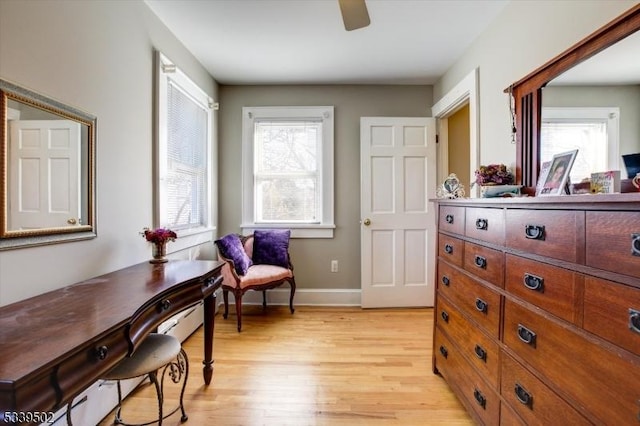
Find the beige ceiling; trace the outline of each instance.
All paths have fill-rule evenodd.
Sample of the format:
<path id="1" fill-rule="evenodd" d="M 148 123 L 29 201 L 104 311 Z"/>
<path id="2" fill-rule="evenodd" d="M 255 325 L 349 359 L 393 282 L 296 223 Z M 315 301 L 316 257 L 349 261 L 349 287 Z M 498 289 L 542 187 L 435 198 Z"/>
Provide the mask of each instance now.
<path id="1" fill-rule="evenodd" d="M 372 25 L 365 28 L 348 32 L 344 28 L 337 0 L 145 0 L 151 9 L 196 57 L 217 81 L 223 84 L 432 84 L 445 73 L 497 16 L 509 0 L 366 0 Z"/>

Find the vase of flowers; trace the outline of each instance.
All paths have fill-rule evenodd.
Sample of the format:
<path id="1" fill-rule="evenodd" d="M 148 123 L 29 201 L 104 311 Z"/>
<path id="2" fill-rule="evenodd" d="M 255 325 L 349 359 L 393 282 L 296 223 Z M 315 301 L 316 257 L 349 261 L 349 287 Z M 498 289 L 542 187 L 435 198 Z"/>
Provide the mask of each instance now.
<path id="1" fill-rule="evenodd" d="M 177 234 L 172 230 L 165 228 L 159 228 L 152 230 L 148 228 L 144 228 L 141 234 L 146 240 L 152 243 L 152 258 L 149 263 L 164 263 L 168 261 L 166 257 L 166 244 L 170 241 L 175 241 Z"/>
<path id="2" fill-rule="evenodd" d="M 512 172 L 508 170 L 507 166 L 503 164 L 490 164 L 486 166 L 481 166 L 475 173 L 475 183 L 481 186 L 481 196 L 485 198 L 511 196 L 519 196 L 521 185 L 514 185 L 515 178 Z M 501 186 L 498 188 L 495 186 Z"/>

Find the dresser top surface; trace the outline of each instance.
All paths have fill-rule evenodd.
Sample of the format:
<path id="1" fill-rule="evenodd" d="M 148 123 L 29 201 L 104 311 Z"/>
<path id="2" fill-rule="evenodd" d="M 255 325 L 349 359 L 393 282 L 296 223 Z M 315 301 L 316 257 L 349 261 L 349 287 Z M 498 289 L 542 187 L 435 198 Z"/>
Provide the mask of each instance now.
<path id="1" fill-rule="evenodd" d="M 437 199 L 430 200 L 440 205 L 480 207 L 556 209 L 558 208 L 575 209 L 600 210 L 640 210 L 640 192 L 636 193 L 612 194 L 596 194 L 554 196 L 532 197 L 479 198 Z"/>

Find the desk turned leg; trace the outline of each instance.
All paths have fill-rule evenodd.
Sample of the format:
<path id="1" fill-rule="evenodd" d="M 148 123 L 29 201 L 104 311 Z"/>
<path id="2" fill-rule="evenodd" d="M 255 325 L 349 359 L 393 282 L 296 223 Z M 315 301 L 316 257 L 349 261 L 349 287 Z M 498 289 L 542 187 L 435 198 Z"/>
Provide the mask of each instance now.
<path id="1" fill-rule="evenodd" d="M 205 385 L 209 385 L 211 381 L 213 372 L 213 345 L 214 323 L 214 312 L 216 301 L 215 292 L 208 296 L 204 300 L 204 361 L 203 374 Z"/>

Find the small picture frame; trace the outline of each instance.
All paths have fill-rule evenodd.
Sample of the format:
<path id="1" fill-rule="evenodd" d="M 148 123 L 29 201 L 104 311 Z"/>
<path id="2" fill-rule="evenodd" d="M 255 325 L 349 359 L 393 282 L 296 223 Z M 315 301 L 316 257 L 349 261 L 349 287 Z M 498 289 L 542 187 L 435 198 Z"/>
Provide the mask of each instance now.
<path id="1" fill-rule="evenodd" d="M 578 152 L 578 149 L 554 155 L 550 165 L 548 173 L 538 195 L 542 196 L 561 195 L 566 193 L 565 189 L 567 186 L 569 179 L 570 172 Z"/>

